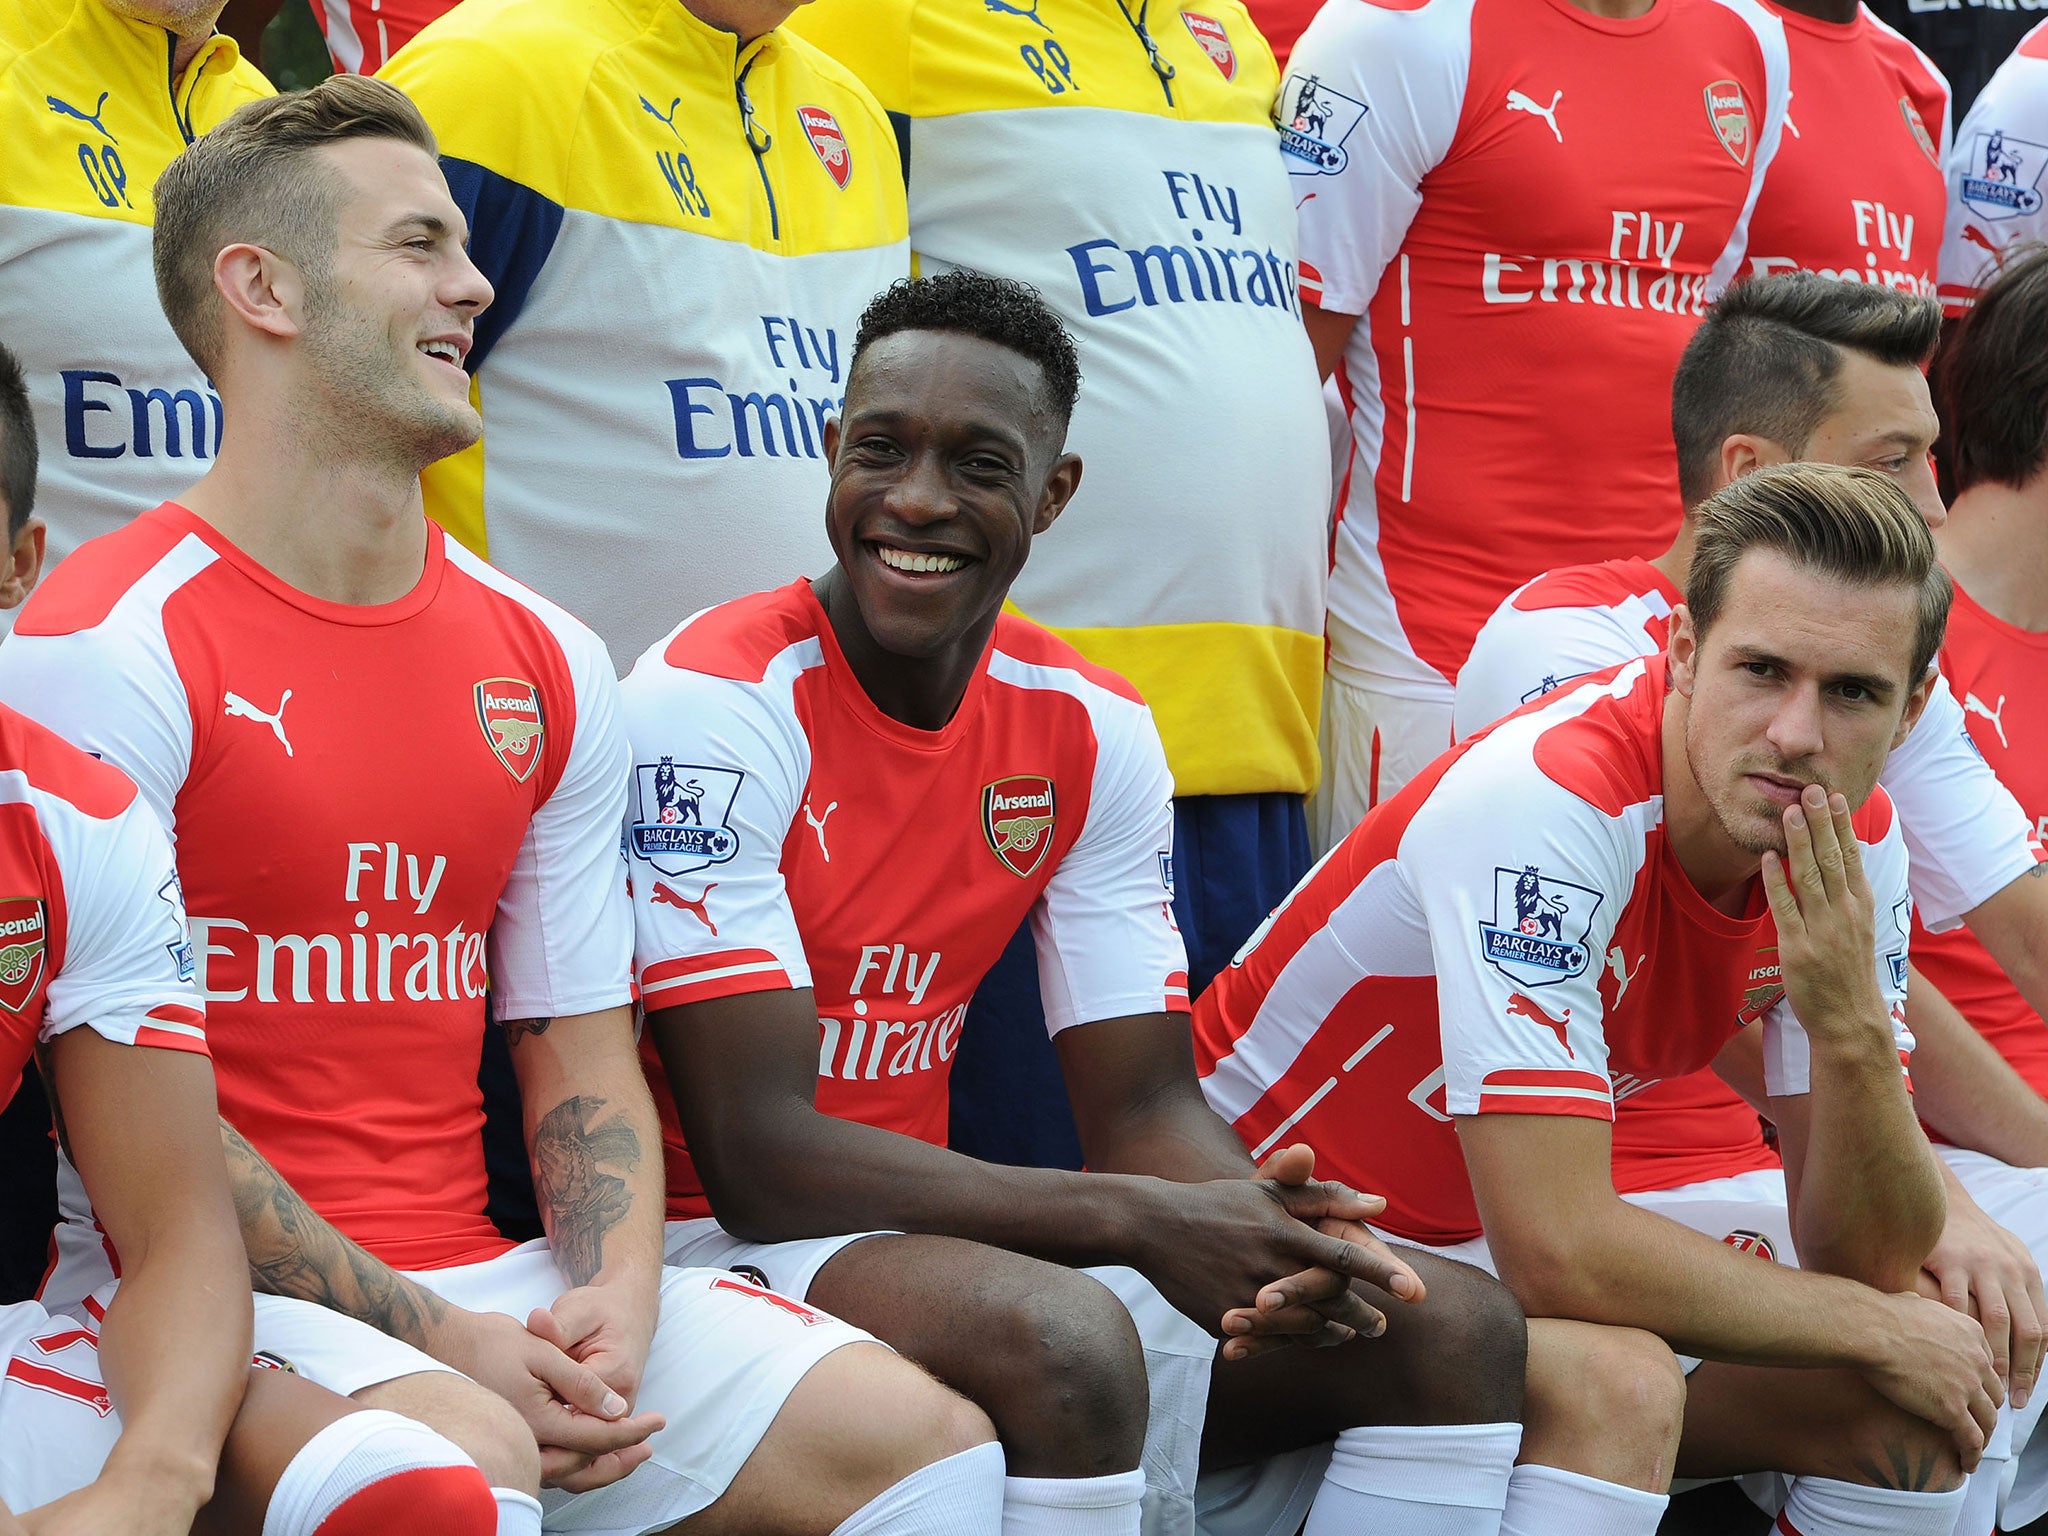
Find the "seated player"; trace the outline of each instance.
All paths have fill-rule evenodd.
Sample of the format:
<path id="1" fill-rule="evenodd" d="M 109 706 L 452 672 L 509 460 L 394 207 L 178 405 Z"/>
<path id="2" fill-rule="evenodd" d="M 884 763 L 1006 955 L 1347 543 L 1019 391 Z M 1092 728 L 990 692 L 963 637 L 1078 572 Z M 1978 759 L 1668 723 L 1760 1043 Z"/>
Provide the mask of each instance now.
<path id="1" fill-rule="evenodd" d="M 1680 361 L 1672 392 L 1673 431 L 1689 504 L 1759 465 L 1802 459 L 1861 465 L 1894 475 L 1934 528 L 1946 521 L 1927 456 L 1938 424 L 1922 370 L 1940 332 L 1936 304 L 1879 287 L 1794 273 L 1736 287 L 1709 312 Z M 2016 1410 L 1986 1456 L 1994 1462 L 2029 1447 L 2043 1406 L 2032 1401 L 2047 1313 L 2037 1266 L 2048 1253 L 2048 1174 L 2013 1172 L 2048 1165 L 2048 1104 L 1944 999 L 1944 989 L 1915 973 L 1908 988 L 1908 1022 L 1915 1037 L 1915 1107 L 1940 1141 L 1953 1222 L 1925 1266 L 1933 1283 L 1983 1319 Z M 2037 1003 L 2048 1003 L 2048 900 L 2030 824 L 1962 729 L 1966 711 L 1945 681 L 1937 681 L 1925 715 L 1881 772 L 1912 852 L 1911 885 L 1921 921 L 1947 931 L 1964 919 L 1996 955 L 2008 957 Z M 1466 735 L 1564 680 L 1662 649 L 1695 539 L 1689 518 L 1672 547 L 1654 561 L 1624 560 L 1554 570 L 1515 592 L 1487 622 L 1457 686 L 1458 730 Z M 1702 1073 L 1629 1095 L 1616 1118 L 1616 1182 L 1623 1192 L 1666 1191 L 1669 1200 L 1783 1203 L 1777 1155 L 1763 1140 L 1754 1109 L 1714 1073 Z M 1756 1097 L 1755 1040 L 1733 1046 L 1725 1067 Z M 1731 1212 L 1731 1226 L 1772 1231 L 1781 1215 Z M 2035 1459 L 2048 1511 L 2048 1443 Z M 1607 956 L 1623 982 L 1636 955 Z"/>
<path id="2" fill-rule="evenodd" d="M 1904 840 L 1876 773 L 1923 708 L 1949 596 L 1925 523 L 1896 482 L 1868 471 L 1800 465 L 1757 471 L 1700 507 L 1692 568 L 1666 653 L 1584 678 L 1454 750 L 1364 820 L 1298 889 L 1197 1004 L 1196 1045 L 1208 1099 L 1256 1150 L 1281 1135 L 1306 1137 L 1338 1176 L 1390 1191 L 1383 1229 L 1494 1266 L 1532 1314 L 1649 1331 L 1700 1363 L 1689 1377 L 1678 1471 L 1694 1477 L 1772 1468 L 1797 1475 L 1779 1529 L 1808 1536 L 1881 1531 L 1948 1536 L 2003 1394 L 1982 1329 L 1969 1316 L 1907 1293 L 1945 1218 L 1940 1168 L 1914 1118 L 1898 1056 L 1908 937 Z M 1765 1017 L 1765 1064 L 1802 1270 L 1769 1263 L 1617 1195 L 1609 1163 L 1616 1098 L 1708 1064 L 1751 1014 Z M 1600 961 L 1614 949 L 1636 960 L 1625 983 Z"/>
<path id="3" fill-rule="evenodd" d="M 1958 590 L 1939 664 L 1952 693 L 1962 701 L 1971 742 L 2024 809 L 2025 823 L 2037 835 L 2048 819 L 2048 766 L 2039 722 L 2048 717 L 2048 677 L 2041 666 L 2048 643 L 2048 385 L 2040 364 L 2048 352 L 2048 252 L 2036 246 L 1998 273 L 1944 351 L 1937 375 L 1957 479 L 1957 497 L 1937 542 Z M 1998 952 L 1970 926 L 1937 933 L 1915 930 L 1917 965 L 2018 1073 L 2035 1096 L 2048 1100 L 2048 1038 L 2038 1006 L 2009 976 Z M 1962 1146 L 1949 1146 L 1942 1153 L 1989 1212 L 2017 1225 L 2006 1207 L 2027 1194 L 2038 1176 Z M 2000 1519 L 2010 1530 L 2048 1515 L 2048 1459 L 2030 1439 Z"/>
<path id="4" fill-rule="evenodd" d="M 245 1264 L 218 1142 L 202 1009 L 170 846 L 130 780 L 0 707 L 0 1079 L 13 1084 L 32 1052 L 40 1054 L 72 1158 L 106 1241 L 123 1257 L 122 1279 L 87 1297 L 73 1315 L 53 1315 L 33 1301 L 0 1308 L 0 1532 L 21 1536 L 25 1528 L 148 1535 L 383 1536 L 399 1509 L 434 1532 L 486 1536 L 496 1527 L 492 1493 L 475 1467 L 446 1439 L 391 1413 L 367 1411 L 292 1374 L 282 1358 L 252 1360 Z M 34 581 L 40 554 L 18 537 L 30 520 L 38 449 L 20 367 L 0 346 L 0 519 L 16 536 L 16 565 L 0 604 Z M 305 1303 L 264 1299 L 266 1310 L 311 1310 Z"/>
<path id="5" fill-rule="evenodd" d="M 640 659 L 624 688 L 638 789 L 629 832 L 649 1067 L 676 1096 L 668 1137 L 671 1260 L 730 1265 L 859 1323 L 962 1389 L 993 1417 L 1010 1459 L 1009 1529 L 1131 1532 L 1144 1470 L 1149 1525 L 1189 1530 L 1198 1490 L 1203 1531 L 1325 1532 L 1552 1533 L 1543 1509 L 1518 1511 L 1506 1488 L 1518 1441 L 1524 1331 L 1504 1292 L 1471 1269 L 1422 1256 L 1396 1263 L 1352 1222 L 1380 1205 L 1308 1179 L 1307 1151 L 1281 1147 L 1264 1178 L 1198 1093 L 1189 1052 L 1183 951 L 1172 925 L 1171 787 L 1148 711 L 1126 684 L 1032 624 L 999 613 L 1014 576 L 1070 497 L 1083 466 L 1061 449 L 1078 373 L 1072 342 L 1031 289 L 955 271 L 890 289 L 864 316 L 832 452 L 826 523 L 839 563 L 821 578 L 705 610 Z M 1050 1026 L 1091 1171 L 992 1166 L 946 1150 L 947 1079 L 973 989 L 1027 913 L 1035 926 Z M 1622 1342 L 1576 1356 L 1573 1386 L 1656 1427 L 1658 1392 L 1676 1373 Z M 1292 1308 L 1259 1310 L 1254 1299 L 1294 1274 L 1304 1295 Z M 1300 1332 L 1337 1348 L 1262 1350 Z M 1642 1422 L 1610 1426 L 1622 1445 L 1645 1438 Z"/>
<path id="6" fill-rule="evenodd" d="M 324 1303 L 289 1347 L 277 1346 L 307 1377 L 416 1414 L 478 1449 L 493 1482 L 518 1492 L 548 1479 L 552 1521 L 565 1530 L 793 1533 L 994 1533 L 1003 1464 L 984 1415 L 851 1327 L 717 1272 L 663 1269 L 656 1116 L 634 1054 L 629 1007 L 632 930 L 618 845 L 628 766 L 609 662 L 588 629 L 449 543 L 422 513 L 418 471 L 478 435 L 462 359 L 491 290 L 464 252 L 465 230 L 418 112 L 390 85 L 340 76 L 310 91 L 246 106 L 184 153 L 156 185 L 155 259 L 167 317 L 217 385 L 233 427 L 212 470 L 187 495 L 80 549 L 26 607 L 0 660 L 0 689 L 135 776 L 176 843 L 212 1028 L 236 1207 L 258 1287 Z M 547 1239 L 514 1247 L 486 1221 L 476 1078 L 486 979 L 518 1075 Z M 84 1212 L 71 1201 L 53 1293 L 73 1289 L 108 1263 Z M 527 1498 L 505 1528 L 538 1530 L 542 1511 Z M 427 1368 L 439 1359 L 496 1390 Z"/>

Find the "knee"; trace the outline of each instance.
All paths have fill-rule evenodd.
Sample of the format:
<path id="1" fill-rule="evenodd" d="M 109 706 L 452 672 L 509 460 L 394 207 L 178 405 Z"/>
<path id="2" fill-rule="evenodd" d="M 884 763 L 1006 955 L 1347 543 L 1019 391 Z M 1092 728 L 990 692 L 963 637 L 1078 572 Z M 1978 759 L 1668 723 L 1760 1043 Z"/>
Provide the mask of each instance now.
<path id="1" fill-rule="evenodd" d="M 1056 1271 L 976 1312 L 977 1350 L 987 1350 L 985 1379 L 995 1385 L 977 1394 L 994 1421 L 1020 1475 L 1088 1476 L 1128 1470 L 1138 1464 L 1144 1441 L 1149 1400 L 1143 1349 L 1132 1317 L 1113 1292 L 1092 1277 L 1069 1269 Z"/>
<path id="2" fill-rule="evenodd" d="M 824 1465 L 813 1462 L 812 1471 L 826 1485 L 856 1490 L 853 1508 L 926 1466 L 997 1439 L 991 1418 L 972 1402 L 934 1379 L 918 1366 L 876 1346 L 853 1346 L 840 1350 L 812 1370 L 800 1391 L 816 1386 L 821 1400 L 831 1405 L 824 1418 L 812 1425 L 813 1443 L 831 1447 Z"/>
<path id="3" fill-rule="evenodd" d="M 1527 1381 L 1525 1460 L 1532 1439 L 1556 1448 L 1599 1446 L 1602 1456 L 1658 1469 L 1668 1479 L 1683 1425 L 1686 1391 L 1685 1374 L 1672 1350 L 1659 1337 L 1638 1329 L 1545 1320 L 1530 1324 Z M 1570 1467 L 1569 1451 L 1561 1458 L 1542 1458 Z"/>
<path id="4" fill-rule="evenodd" d="M 1521 1306 L 1507 1288 L 1480 1269 L 1446 1260 L 1424 1261 L 1419 1255 L 1416 1267 L 1427 1288 L 1426 1300 L 1416 1309 L 1397 1302 L 1385 1306 L 1390 1321 L 1382 1343 L 1394 1343 L 1400 1348 L 1402 1396 L 1414 1408 L 1414 1423 L 1514 1423 L 1522 1417 L 1528 1350 L 1528 1328 Z"/>
<path id="5" fill-rule="evenodd" d="M 540 1489 L 541 1458 L 532 1432 L 511 1404 L 490 1390 L 454 1372 L 425 1372 L 374 1385 L 354 1394 L 355 1402 L 403 1414 L 439 1432 L 475 1462 L 490 1486 L 534 1494 Z"/>
<path id="6" fill-rule="evenodd" d="M 1824 1466 L 1821 1475 L 1848 1483 L 1867 1484 L 1895 1479 L 1895 1486 L 1921 1486 L 1933 1491 L 1952 1490 L 1961 1484 L 1967 1474 L 1954 1440 L 1931 1423 L 1910 1415 L 1886 1401 L 1873 1400 L 1863 1414 L 1852 1417 L 1831 1447 L 1836 1464 Z"/>

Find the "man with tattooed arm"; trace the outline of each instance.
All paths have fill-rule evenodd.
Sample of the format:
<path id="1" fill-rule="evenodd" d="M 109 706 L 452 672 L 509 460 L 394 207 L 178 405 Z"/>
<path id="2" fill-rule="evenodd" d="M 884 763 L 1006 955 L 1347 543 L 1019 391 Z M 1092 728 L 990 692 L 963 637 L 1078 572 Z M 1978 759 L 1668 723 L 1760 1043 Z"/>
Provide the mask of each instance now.
<path id="1" fill-rule="evenodd" d="M 80 551 L 25 611 L 0 661 L 0 695 L 131 774 L 175 840 L 213 1039 L 232 1188 L 257 1289 L 322 1303 L 291 1331 L 257 1330 L 256 1345 L 317 1382 L 429 1423 L 472 1454 L 500 1492 L 500 1532 L 569 1529 L 911 1536 L 996 1530 L 1004 1464 L 986 1417 L 854 1328 L 722 1272 L 663 1267 L 660 1137 L 629 1026 L 632 925 L 618 840 L 629 764 L 605 648 L 581 623 L 447 541 L 423 515 L 418 472 L 478 436 L 463 361 L 492 288 L 473 265 L 425 123 L 394 87 L 346 76 L 244 109 L 181 156 L 157 185 L 156 273 L 167 317 L 226 401 L 236 431 L 197 486 Z M 514 1246 L 486 1220 L 477 1072 L 486 978 L 520 1085 L 545 1239 Z M 110 1262 L 69 1177 L 53 1299 L 97 1285 Z"/>

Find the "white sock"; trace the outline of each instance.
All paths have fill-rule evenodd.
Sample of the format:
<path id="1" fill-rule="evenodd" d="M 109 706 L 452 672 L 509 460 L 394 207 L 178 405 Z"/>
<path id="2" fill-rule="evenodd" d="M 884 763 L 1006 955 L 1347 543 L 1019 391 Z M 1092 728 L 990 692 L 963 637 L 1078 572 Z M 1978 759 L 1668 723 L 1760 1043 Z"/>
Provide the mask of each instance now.
<path id="1" fill-rule="evenodd" d="M 492 1488 L 492 1493 L 497 1505 L 497 1536 L 541 1536 L 543 1515 L 542 1506 L 535 1497 L 511 1488 Z"/>
<path id="2" fill-rule="evenodd" d="M 923 1467 L 882 1492 L 836 1527 L 833 1536 L 1001 1536 L 1005 1460 L 999 1443 L 989 1442 Z"/>
<path id="3" fill-rule="evenodd" d="M 1780 1536 L 1949 1536 L 1964 1503 L 1967 1485 L 1945 1492 L 1915 1492 L 1880 1488 L 1815 1477 L 1800 1477 L 1792 1480 L 1790 1496 L 1776 1526 Z"/>
<path id="4" fill-rule="evenodd" d="M 428 1511 L 436 1521 L 467 1518 L 472 1526 L 489 1526 L 487 1491 L 475 1464 L 447 1438 L 410 1419 L 384 1410 L 358 1410 L 330 1423 L 306 1442 L 281 1474 L 265 1514 L 262 1536 L 313 1536 L 343 1505 L 382 1482 L 405 1474 L 440 1473 L 415 1490 L 421 1479 L 409 1479 L 405 1488 L 434 1503 Z M 331 1529 L 351 1527 L 346 1511 Z M 538 1530 L 537 1513 L 530 1529 Z"/>
<path id="5" fill-rule="evenodd" d="M 1669 1497 L 1655 1494 L 1556 1468 L 1524 1464 L 1513 1468 L 1499 1536 L 1655 1536 Z"/>
<path id="6" fill-rule="evenodd" d="M 1005 1477 L 1003 1491 L 1002 1536 L 1138 1536 L 1145 1483 L 1143 1471 L 1135 1469 L 1123 1473 L 1083 1478 Z"/>
<path id="7" fill-rule="evenodd" d="M 1522 1431 L 1518 1423 L 1497 1424 L 1352 1428 L 1337 1435 L 1331 1461 L 1308 1517 L 1304 1536 L 1345 1536 L 1366 1530 L 1390 1536 L 1497 1536 Z"/>
<path id="8" fill-rule="evenodd" d="M 1996 1424 L 1979 1465 L 1965 1483 L 1963 1505 L 1952 1528 L 1951 1536 L 1993 1536 L 2003 1480 L 2014 1454 L 2014 1413 L 2009 1403 L 2001 1407 Z"/>

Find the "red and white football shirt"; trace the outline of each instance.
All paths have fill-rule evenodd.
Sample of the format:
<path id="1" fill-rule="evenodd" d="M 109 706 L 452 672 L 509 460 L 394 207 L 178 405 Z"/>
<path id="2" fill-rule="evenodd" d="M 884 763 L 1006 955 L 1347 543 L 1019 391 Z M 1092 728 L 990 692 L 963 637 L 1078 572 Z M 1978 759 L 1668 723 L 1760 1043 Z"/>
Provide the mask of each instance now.
<path id="1" fill-rule="evenodd" d="M 1275 109 L 1301 220 L 1302 293 L 1329 311 L 1362 315 L 1337 376 L 1353 440 L 1339 499 L 1330 613 L 1331 665 L 1389 691 L 1444 697 L 1482 620 L 1513 587 L 1557 563 L 1661 550 L 1681 515 L 1666 403 L 1675 362 L 1706 306 L 1741 268 L 1748 214 L 1778 143 L 1788 87 L 1783 28 L 1751 0 L 1661 0 L 1637 19 L 1597 18 L 1562 0 L 1331 0 L 1298 43 Z"/>
<path id="2" fill-rule="evenodd" d="M 331 57 L 338 71 L 367 75 L 375 74 L 386 62 L 430 22 L 451 8 L 455 0 L 311 0 L 311 9 L 324 34 Z"/>
<path id="3" fill-rule="evenodd" d="M 937 732 L 913 729 L 880 713 L 856 680 L 807 581 L 705 610 L 640 659 L 623 686 L 636 785 L 629 827 L 639 986 L 648 1011 L 747 992 L 812 988 L 820 1022 L 819 1109 L 944 1144 L 950 1068 L 973 991 L 1028 914 L 1033 924 L 1049 1032 L 1110 1018 L 1188 1009 L 1185 953 L 1171 915 L 1171 780 L 1149 711 L 1128 685 L 1033 624 L 1005 615 L 952 722 Z M 709 1215 L 652 1042 L 642 1048 L 663 1120 L 672 1218 Z"/>
<path id="4" fill-rule="evenodd" d="M 1988 612 L 1957 588 L 1940 663 L 1953 693 L 1961 698 L 1968 737 L 2006 788 L 2017 796 L 2037 846 L 2048 823 L 2048 692 L 2042 681 L 2048 667 L 2048 635 L 2016 628 Z M 2037 1091 L 2048 1097 L 2048 1028 L 1981 944 L 1966 928 L 1940 933 L 1915 933 L 1915 959 L 1924 973 Z"/>
<path id="5" fill-rule="evenodd" d="M 1767 1080 L 1774 1095 L 1808 1091 L 1806 1041 L 1775 973 L 1775 939 L 1760 879 L 1739 918 L 1721 913 L 1696 892 L 1669 847 L 1663 823 L 1661 723 L 1667 688 L 1662 658 L 1647 658 L 1579 682 L 1456 748 L 1368 817 L 1314 869 L 1197 1003 L 1196 1055 L 1209 1103 L 1233 1124 L 1258 1158 L 1289 1137 L 1314 1145 L 1322 1172 L 1388 1197 L 1384 1226 L 1407 1239 L 1440 1246 L 1481 1233 L 1452 1117 L 1496 1112 L 1614 1118 L 1618 1099 L 1704 1067 L 1747 1021 L 1764 1019 Z M 1905 847 L 1881 790 L 1855 818 L 1877 907 L 1875 968 L 1901 1040 L 1909 919 Z M 1617 1142 L 1613 1179 L 1621 1192 L 1660 1186 L 1640 1183 Z"/>
<path id="6" fill-rule="evenodd" d="M 1946 233 L 1940 265 L 1940 291 L 1945 310 L 1953 316 L 1967 310 L 1992 276 L 2001 251 L 2048 238 L 2048 82 L 2048 21 L 2029 32 L 1971 105 L 1948 153 Z"/>
<path id="7" fill-rule="evenodd" d="M 1865 8 L 1847 25 L 1823 21 L 1763 0 L 1783 24 L 1790 54 L 1793 97 L 1780 147 L 1750 220 L 1745 276 L 1799 269 L 1934 297 L 1946 197 L 1942 168 L 1950 129 L 1948 84 L 1928 57 Z"/>
<path id="8" fill-rule="evenodd" d="M 186 509 L 169 503 L 82 547 L 33 596 L 0 654 L 0 696 L 128 772 L 176 841 L 224 1114 L 337 1227 L 399 1269 L 433 1268 L 488 1258 L 510 1246 L 486 1220 L 478 1067 L 486 981 L 499 1019 L 577 1015 L 630 1000 L 630 918 L 618 841 L 629 764 L 605 649 L 576 621 L 429 529 L 426 569 L 413 592 L 385 606 L 331 604 L 289 588 Z"/>
<path id="9" fill-rule="evenodd" d="M 130 779 L 0 705 L 0 1079 L 3 1104 L 38 1044 L 82 1026 L 115 1043 L 207 1054 L 204 1012 L 193 978 L 192 949 L 169 842 Z"/>

